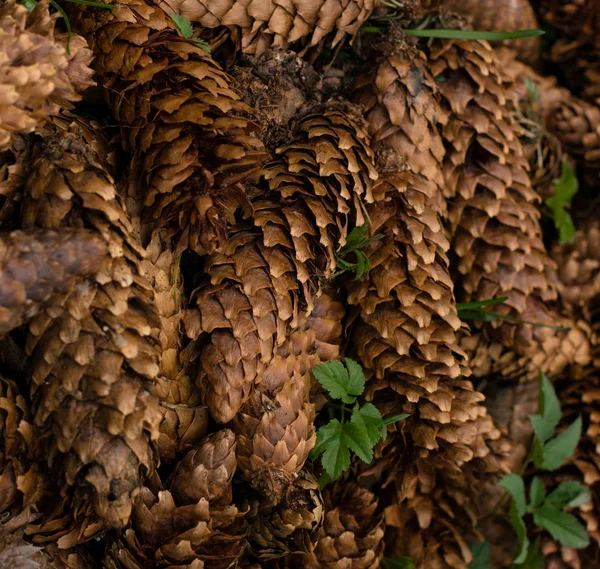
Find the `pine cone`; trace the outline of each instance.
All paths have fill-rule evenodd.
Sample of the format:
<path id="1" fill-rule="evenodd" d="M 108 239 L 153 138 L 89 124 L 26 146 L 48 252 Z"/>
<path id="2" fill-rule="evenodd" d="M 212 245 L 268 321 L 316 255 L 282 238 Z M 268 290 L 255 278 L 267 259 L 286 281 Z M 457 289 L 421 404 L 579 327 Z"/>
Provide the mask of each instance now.
<path id="1" fill-rule="evenodd" d="M 286 566 L 290 569 L 302 568 L 315 569 L 378 569 L 383 553 L 384 526 L 382 514 L 378 512 L 378 501 L 376 495 L 351 481 L 340 483 L 324 491 L 324 502 L 326 510 L 324 522 L 319 534 L 319 538 L 314 551 L 306 554 L 292 556 L 286 560 Z"/>
<path id="2" fill-rule="evenodd" d="M 0 152 L 9 147 L 12 133 L 28 133 L 46 121 L 48 116 L 57 114 L 61 108 L 72 109 L 72 103 L 81 99 L 79 93 L 93 84 L 91 71 L 87 66 L 91 60 L 91 54 L 82 38 L 76 35 L 72 36 L 69 44 L 70 56 L 66 51 L 63 38 L 55 37 L 54 28 L 58 14 L 49 15 L 49 0 L 41 1 L 31 13 L 15 0 L 6 0 L 0 9 L 0 52 L 4 54 L 0 67 Z"/>
<path id="3" fill-rule="evenodd" d="M 540 27 L 531 4 L 529 0 L 504 0 L 500 2 L 493 0 L 449 0 L 444 3 L 444 8 L 468 18 L 474 30 L 483 31 L 504 31 L 509 32 L 526 29 L 532 30 Z M 532 65 L 538 64 L 541 53 L 541 41 L 539 35 L 515 40 L 505 40 L 503 43 L 515 51 L 516 57 Z"/>
<path id="4" fill-rule="evenodd" d="M 4 539 L 4 535 L 14 532 L 29 521 L 31 511 L 36 505 L 44 488 L 44 480 L 34 463 L 34 454 L 37 434 L 31 420 L 28 402 L 19 392 L 14 382 L 0 375 L 0 539 Z"/>
<path id="5" fill-rule="evenodd" d="M 578 223 L 575 236 L 571 244 L 564 245 L 556 244 L 552 249 L 550 253 L 558 268 L 559 283 L 558 288 L 561 299 L 575 306 L 586 307 L 596 296 L 600 295 L 600 259 L 597 254 L 600 249 L 600 221 L 593 217 Z"/>
<path id="6" fill-rule="evenodd" d="M 251 500 L 247 518 L 249 525 L 249 550 L 262 562 L 283 557 L 295 553 L 312 551 L 316 544 L 323 521 L 324 510 L 323 501 L 317 481 L 308 472 L 300 472 L 293 484 L 288 487 L 282 501 L 276 506 L 256 500 Z"/>
<path id="7" fill-rule="evenodd" d="M 179 37 L 171 18 L 150 3 L 140 0 L 122 0 L 115 10 L 93 10 L 77 5 L 71 12 L 72 25 L 87 37 L 96 56 L 95 69 L 104 88 L 105 97 L 122 129 L 122 141 L 132 156 L 132 197 L 144 206 L 143 216 L 157 228 L 166 228 L 176 244 L 176 255 L 188 247 L 201 254 L 210 253 L 224 244 L 233 213 L 238 205 L 246 205 L 247 200 L 240 182 L 256 173 L 266 157 L 262 144 L 254 134 L 259 128 L 249 120 L 249 109 L 229 87 L 230 79 L 207 53 L 192 41 Z"/>
<path id="8" fill-rule="evenodd" d="M 168 490 L 163 490 L 159 483 L 152 488 L 144 487 L 136 499 L 130 526 L 111 547 L 106 565 L 108 569 L 143 569 L 163 567 L 201 569 L 227 569 L 235 566 L 245 547 L 245 534 L 244 513 L 231 503 L 231 480 L 235 471 L 235 435 L 226 429 L 208 436 L 197 449 L 190 451 L 183 459 L 174 473 Z"/>
<path id="9" fill-rule="evenodd" d="M 158 332 L 161 345 L 161 356 L 159 368 L 159 375 L 156 380 L 156 391 L 160 401 L 162 418 L 159 429 L 160 433 L 157 444 L 161 462 L 172 462 L 198 443 L 206 433 L 208 426 L 208 411 L 201 403 L 200 393 L 195 387 L 188 373 L 188 366 L 180 358 L 183 297 L 183 284 L 180 272 L 180 256 L 175 256 L 167 240 L 163 239 L 161 233 L 155 233 L 146 251 L 146 256 L 141 265 L 154 292 L 155 304 L 162 324 Z"/>
<path id="10" fill-rule="evenodd" d="M 312 47 L 317 54 L 330 35 L 332 48 L 348 36 L 352 39 L 369 17 L 377 2 L 373 0 L 292 0 L 283 4 L 275 0 L 261 0 L 248 2 L 244 0 L 230 0 L 216 5 L 210 0 L 161 0 L 160 5 L 168 13 L 175 13 L 183 16 L 193 22 L 198 22 L 203 28 L 228 27 L 240 51 L 244 53 L 259 56 L 269 48 L 278 47 L 286 49 L 296 43 L 303 48 L 302 54 Z"/>
<path id="11" fill-rule="evenodd" d="M 31 393 L 35 412 L 35 424 L 43 430 L 43 440 L 48 440 L 45 457 L 54 470 L 62 473 L 64 492 L 74 485 L 77 492 L 90 490 L 96 510 L 109 526 L 120 527 L 127 523 L 131 511 L 132 499 L 139 487 L 142 473 L 152 471 L 155 457 L 149 441 L 157 439 L 160 416 L 151 383 L 158 371 L 158 342 L 154 332 L 161 326 L 152 305 L 153 296 L 139 266 L 142 251 L 133 234 L 132 226 L 118 198 L 114 183 L 100 158 L 85 141 L 78 123 L 74 122 L 65 130 L 55 124 L 36 145 L 22 210 L 23 226 L 56 229 L 80 227 L 89 229 L 105 241 L 109 252 L 93 278 L 58 299 L 29 324 L 27 348 L 32 357 Z"/>
<path id="12" fill-rule="evenodd" d="M 537 8 L 541 19 L 547 22 L 559 30 L 572 37 L 593 35 L 596 30 L 600 29 L 600 11 L 597 4 L 594 0 L 537 0 Z"/>
<path id="13" fill-rule="evenodd" d="M 59 233 L 54 231 L 43 231 L 0 233 L 0 335 L 5 334 L 30 319 L 42 309 L 58 294 L 63 295 L 70 291 L 82 277 L 91 276 L 98 269 L 107 253 L 107 244 L 97 235 L 87 230 L 67 230 Z"/>
<path id="14" fill-rule="evenodd" d="M 489 45 L 483 42 L 452 41 L 440 43 L 432 50 L 432 69 L 434 76 L 443 75 L 446 80 L 439 87 L 447 108 L 453 113 L 444 129 L 448 151 L 445 162 L 445 175 L 448 186 L 458 191 L 449 213 L 457 272 L 457 295 L 461 301 L 484 300 L 505 296 L 509 299 L 495 311 L 506 316 L 548 326 L 564 325 L 572 328 L 568 332 L 540 326 L 498 320 L 484 326 L 485 334 L 518 357 L 542 360 L 542 371 L 560 373 L 566 364 L 576 361 L 583 363 L 589 359 L 589 341 L 571 318 L 561 316 L 557 302 L 555 268 L 544 248 L 536 203 L 538 198 L 531 186 L 522 147 L 517 138 L 519 133 L 506 102 L 512 86 L 498 70 L 498 63 Z"/>

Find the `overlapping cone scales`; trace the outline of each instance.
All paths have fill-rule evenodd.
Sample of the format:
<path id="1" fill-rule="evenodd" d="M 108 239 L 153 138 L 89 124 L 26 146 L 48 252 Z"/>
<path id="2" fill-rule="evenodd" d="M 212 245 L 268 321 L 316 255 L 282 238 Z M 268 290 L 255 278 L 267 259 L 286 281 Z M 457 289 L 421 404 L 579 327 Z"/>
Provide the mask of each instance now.
<path id="1" fill-rule="evenodd" d="M 122 129 L 123 141 L 132 158 L 133 186 L 138 190 L 134 197 L 145 205 L 144 215 L 153 221 L 155 227 L 164 227 L 175 240 L 178 253 L 189 247 L 201 254 L 210 253 L 224 243 L 231 214 L 238 205 L 247 203 L 243 190 L 238 183 L 258 170 L 266 157 L 261 142 L 254 134 L 259 128 L 249 119 L 249 110 L 229 86 L 230 80 L 213 58 L 197 45 L 180 37 L 171 19 L 158 8 L 139 0 L 126 0 L 108 14 L 76 9 L 72 16 L 74 27 L 86 35 L 96 56 L 95 66 L 107 100 Z"/>
<path id="2" fill-rule="evenodd" d="M 372 139 L 372 146 L 378 155 L 378 167 L 382 172 L 400 170 L 404 164 L 409 164 L 412 171 L 441 188 L 445 187 L 440 165 L 445 153 L 443 143 L 436 123 L 444 120 L 444 114 L 436 98 L 437 86 L 428 68 L 425 54 L 393 37 L 391 44 L 382 47 L 383 53 L 372 70 L 356 79 L 352 99 L 363 107 Z M 428 189 L 425 193 L 431 194 L 434 190 Z"/>
<path id="3" fill-rule="evenodd" d="M 131 224 L 118 198 L 114 183 L 99 158 L 86 143 L 76 122 L 63 129 L 56 126 L 37 144 L 22 208 L 23 226 L 65 230 L 69 227 L 87 228 L 105 241 L 108 252 L 93 278 L 79 284 L 33 319 L 29 326 L 27 347 L 32 359 L 31 393 L 34 403 L 35 421 L 48 441 L 46 460 L 62 473 L 63 484 L 91 491 L 97 513 L 111 526 L 123 526 L 129 518 L 133 497 L 138 489 L 142 472 L 151 472 L 155 463 L 150 440 L 157 439 L 160 416 L 156 398 L 151 391 L 151 381 L 158 372 L 158 342 L 155 336 L 160 324 L 153 307 L 153 296 L 140 267 L 141 249 L 134 237 Z"/>
<path id="4" fill-rule="evenodd" d="M 496 57 L 487 43 L 456 41 L 439 43 L 432 51 L 432 72 L 445 78 L 439 88 L 451 116 L 443 131 L 448 148 L 444 166 L 446 183 L 458 192 L 449 213 L 458 280 L 457 295 L 460 300 L 486 300 L 505 296 L 509 299 L 496 311 L 508 316 L 548 326 L 573 325 L 572 320 L 562 317 L 552 302 L 557 298 L 555 268 L 544 248 L 536 203 L 538 198 L 531 186 L 521 145 L 517 139 L 518 131 L 506 102 L 511 84 L 505 81 L 498 68 Z M 578 346 L 572 350 L 572 343 L 562 341 L 568 333 L 547 327 L 497 321 L 486 326 L 486 333 L 519 356 L 532 358 L 542 350 L 547 357 L 561 349 L 562 365 L 578 360 L 582 363 L 589 357 L 589 343 L 583 333 L 576 331 Z M 543 372 L 549 368 L 542 362 Z"/>
<path id="5" fill-rule="evenodd" d="M 471 0 L 465 1 L 451 0 L 444 3 L 444 7 L 469 19 L 469 22 L 474 30 L 483 31 L 498 31 L 513 32 L 517 30 L 534 30 L 540 27 L 531 4 L 529 0 L 504 0 L 500 1 L 488 0 Z M 507 40 L 503 43 L 513 49 L 518 58 L 531 64 L 538 62 L 541 55 L 541 43 L 539 35 L 513 40 Z"/>
<path id="6" fill-rule="evenodd" d="M 33 465 L 34 454 L 36 442 L 36 430 L 32 424 L 28 402 L 19 392 L 15 383 L 0 375 L 0 520 L 0 535 L 5 528 L 12 532 L 29 520 L 26 509 L 33 506 L 43 489 L 43 480 Z"/>
<path id="7" fill-rule="evenodd" d="M 143 569 L 150 567 L 162 567 L 202 569 L 225 569 L 235 566 L 245 547 L 244 513 L 231 503 L 231 481 L 235 472 L 235 435 L 226 429 L 210 435 L 196 448 L 183 458 L 172 477 L 169 489 L 163 489 L 155 478 L 149 482 L 149 487 L 144 487 L 136 499 L 131 524 L 113 545 L 108 562 L 108 568 Z"/>
<path id="8" fill-rule="evenodd" d="M 70 56 L 66 51 L 64 38 L 55 37 L 54 30 L 56 15 L 50 15 L 47 1 L 40 2 L 31 13 L 15 0 L 7 0 L 0 8 L 0 51 L 3 55 L 0 65 L 0 150 L 7 149 L 13 133 L 28 133 L 45 122 L 49 115 L 57 114 L 60 108 L 71 108 L 71 102 L 81 100 L 79 93 L 92 84 L 92 72 L 87 66 L 91 60 L 91 54 L 81 37 L 73 36 L 70 43 Z"/>
<path id="9" fill-rule="evenodd" d="M 338 484 L 324 491 L 325 517 L 314 552 L 293 556 L 286 561 L 286 567 L 292 568 L 323 569 L 377 569 L 383 556 L 384 544 L 383 540 L 385 527 L 382 514 L 378 509 L 378 501 L 373 493 L 359 486 L 354 482 L 349 481 L 343 484 Z"/>
<path id="10" fill-rule="evenodd" d="M 201 403 L 200 393 L 189 374 L 189 366 L 180 356 L 182 336 L 183 299 L 182 280 L 180 273 L 180 257 L 175 256 L 168 240 L 160 233 L 156 232 L 146 250 L 146 255 L 141 265 L 154 292 L 155 305 L 160 319 L 159 339 L 161 344 L 161 355 L 159 367 L 159 374 L 156 380 L 156 392 L 160 400 L 160 410 L 162 417 L 159 429 L 160 433 L 157 443 L 160 457 L 163 462 L 172 462 L 197 443 L 206 433 L 208 418 L 208 411 Z"/>
<path id="11" fill-rule="evenodd" d="M 296 44 L 306 50 L 310 48 L 320 48 L 325 40 L 331 38 L 331 46 L 335 46 L 348 36 L 352 39 L 369 17 L 376 4 L 376 0 L 292 0 L 288 2 L 281 2 L 277 0 L 227 0 L 217 3 L 211 0 L 161 0 L 160 5 L 168 13 L 175 13 L 181 15 L 205 28 L 213 28 L 223 26 L 229 28 L 232 35 L 242 52 L 258 56 L 271 47 L 287 48 Z"/>
<path id="12" fill-rule="evenodd" d="M 302 470 L 292 485 L 288 487 L 281 502 L 274 507 L 268 500 L 251 500 L 247 518 L 249 525 L 248 541 L 250 550 L 254 556 L 263 561 L 285 557 L 286 561 L 294 553 L 310 552 L 315 548 L 324 516 L 324 506 L 318 483 L 315 478 Z"/>
<path id="13" fill-rule="evenodd" d="M 66 293 L 83 277 L 92 276 L 107 253 L 106 243 L 98 236 L 86 230 L 64 231 L 59 232 L 42 230 L 30 232 L 16 231 L 8 233 L 0 233 L 0 334 L 4 334 L 17 327 L 32 317 L 52 299 L 53 295 Z"/>

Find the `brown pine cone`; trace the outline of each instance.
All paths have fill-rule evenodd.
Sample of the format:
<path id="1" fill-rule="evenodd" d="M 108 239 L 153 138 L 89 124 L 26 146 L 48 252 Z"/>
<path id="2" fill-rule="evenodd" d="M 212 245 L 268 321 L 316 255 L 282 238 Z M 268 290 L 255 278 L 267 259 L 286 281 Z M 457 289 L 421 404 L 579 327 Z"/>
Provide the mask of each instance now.
<path id="1" fill-rule="evenodd" d="M 88 39 L 96 57 L 94 67 L 104 88 L 104 95 L 122 129 L 123 144 L 132 157 L 130 190 L 135 201 L 143 204 L 143 218 L 155 228 L 165 228 L 174 240 L 176 255 L 188 247 L 201 254 L 210 253 L 224 244 L 236 206 L 248 204 L 241 181 L 255 175 L 266 158 L 262 144 L 255 134 L 259 127 L 249 119 L 249 109 L 229 87 L 231 81 L 212 57 L 192 41 L 180 37 L 171 18 L 160 9 L 142 0 L 122 0 L 114 10 L 91 9 L 87 6 L 75 6 L 70 13 L 73 26 Z"/>
<path id="2" fill-rule="evenodd" d="M 36 504 L 44 489 L 45 481 L 34 462 L 37 432 L 32 423 L 28 401 L 20 393 L 15 383 L 0 375 L 0 541 L 5 541 L 6 535 L 14 532 L 30 520 L 32 509 L 36 509 Z"/>
<path id="3" fill-rule="evenodd" d="M 378 511 L 378 501 L 376 496 L 370 491 L 360 487 L 355 481 L 342 482 L 324 490 L 325 519 L 314 551 L 300 555 L 294 555 L 286 559 L 286 567 L 290 569 L 306 568 L 311 569 L 377 569 L 383 556 L 384 543 L 383 539 L 385 527 L 382 513 Z"/>
<path id="4" fill-rule="evenodd" d="M 589 358 L 589 342 L 584 331 L 578 329 L 572 318 L 562 316 L 557 301 L 555 267 L 544 248 L 536 203 L 539 198 L 532 188 L 522 147 L 518 139 L 519 131 L 507 104 L 512 85 L 499 70 L 499 63 L 488 43 L 465 41 L 439 42 L 432 50 L 432 70 L 434 75 L 445 77 L 439 88 L 451 117 L 443 130 L 448 148 L 444 167 L 447 184 L 458 192 L 449 213 L 456 270 L 457 296 L 460 301 L 485 300 L 505 296 L 509 299 L 494 311 L 512 318 L 549 326 L 563 325 L 570 327 L 570 331 L 499 320 L 483 325 L 483 329 L 492 341 L 503 345 L 506 352 L 513 352 L 515 358 L 539 359 L 544 372 L 560 373 L 564 366 L 575 361 L 583 363 Z"/>
<path id="5" fill-rule="evenodd" d="M 161 0 L 160 5 L 168 13 L 175 13 L 181 15 L 205 28 L 213 28 L 223 26 L 228 28 L 238 48 L 244 53 L 259 56 L 268 49 L 278 47 L 286 49 L 297 44 L 302 47 L 304 52 L 311 48 L 317 54 L 327 39 L 331 36 L 331 48 L 335 46 L 348 36 L 352 39 L 367 20 L 377 3 L 376 0 L 293 0 L 283 3 L 276 0 L 262 0 L 258 2 L 248 2 L 244 0 L 227 0 L 217 5 L 211 0 Z"/>
<path id="6" fill-rule="evenodd" d="M 163 567 L 199 569 L 227 569 L 235 566 L 246 545 L 246 531 L 243 512 L 231 503 L 231 481 L 235 472 L 235 435 L 226 429 L 207 436 L 200 445 L 185 456 L 173 475 L 166 491 L 156 479 L 148 481 L 151 487 L 144 487 L 136 499 L 130 525 L 112 545 L 106 564 L 107 569 L 146 569 Z"/>
<path id="7" fill-rule="evenodd" d="M 114 183 L 101 159 L 86 142 L 78 122 L 65 125 L 59 122 L 46 130 L 45 137 L 37 142 L 22 208 L 23 226 L 56 229 L 79 227 L 88 229 L 104 240 L 109 251 L 91 279 L 62 296 L 32 320 L 28 328 L 27 349 L 32 359 L 31 393 L 35 415 L 35 423 L 43 432 L 45 459 L 61 477 L 64 493 L 74 486 L 77 494 L 90 491 L 97 512 L 109 526 L 120 527 L 126 524 L 131 511 L 133 497 L 139 489 L 142 474 L 153 471 L 155 458 L 151 442 L 157 438 L 160 415 L 151 383 L 158 371 L 158 342 L 156 335 L 160 322 L 153 307 L 153 295 L 139 265 L 143 252 L 135 238 L 131 223 L 118 197 Z"/>
<path id="8" fill-rule="evenodd" d="M 598 253 L 600 249 L 600 221 L 594 216 L 577 223 L 575 236 L 571 244 L 561 245 L 556 243 L 549 253 L 557 265 L 559 281 L 558 288 L 561 299 L 575 306 L 583 308 L 589 305 L 592 300 L 600 294 L 600 257 Z"/>
<path id="9" fill-rule="evenodd" d="M 308 473 L 303 471 L 287 489 L 280 503 L 275 507 L 267 501 L 250 500 L 250 508 L 247 514 L 249 525 L 249 549 L 252 554 L 263 562 L 284 557 L 283 562 L 291 554 L 312 551 L 317 541 L 323 521 L 324 506 L 318 482 Z"/>
<path id="10" fill-rule="evenodd" d="M 154 292 L 155 304 L 161 323 L 158 335 L 161 345 L 161 357 L 159 367 L 159 374 L 156 380 L 156 392 L 159 398 L 162 417 L 157 444 L 161 462 L 171 463 L 200 441 L 206 433 L 208 426 L 208 410 L 201 403 L 200 393 L 189 376 L 189 366 L 181 358 L 183 303 L 183 284 L 180 272 L 180 256 L 175 256 L 168 240 L 163 238 L 162 233 L 156 233 L 152 238 L 141 265 Z"/>
<path id="11" fill-rule="evenodd" d="M 54 30 L 57 14 L 50 15 L 48 0 L 40 1 L 31 13 L 15 0 L 6 0 L 0 8 L 0 51 L 3 55 L 0 68 L 0 151 L 9 147 L 12 133 L 28 133 L 46 121 L 49 116 L 57 114 L 61 108 L 70 109 L 73 103 L 81 99 L 80 93 L 93 84 L 92 71 L 88 68 L 92 55 L 84 40 L 76 35 L 71 36 L 68 55 L 64 37 L 56 36 Z"/>
<path id="12" fill-rule="evenodd" d="M 468 18 L 473 29 L 480 31 L 501 31 L 512 32 L 516 30 L 534 30 L 540 27 L 531 4 L 529 0 L 447 0 L 444 4 L 444 8 Z M 538 64 L 541 53 L 541 41 L 539 35 L 515 40 L 505 40 L 503 44 L 514 50 L 516 57 L 532 65 Z"/>
<path id="13" fill-rule="evenodd" d="M 48 231 L 36 230 L 27 232 L 19 231 L 0 233 L 0 336 L 26 322 L 47 306 L 57 294 L 63 295 L 70 291 L 84 277 L 90 277 L 102 266 L 102 262 L 107 254 L 107 245 L 103 239 L 95 233 L 85 230 Z"/>

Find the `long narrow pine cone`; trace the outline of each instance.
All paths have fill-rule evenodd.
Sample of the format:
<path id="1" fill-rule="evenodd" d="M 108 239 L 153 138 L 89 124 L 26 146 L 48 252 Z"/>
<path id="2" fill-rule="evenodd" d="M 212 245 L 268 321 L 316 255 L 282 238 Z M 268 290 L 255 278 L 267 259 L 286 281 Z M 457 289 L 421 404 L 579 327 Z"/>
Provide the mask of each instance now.
<path id="1" fill-rule="evenodd" d="M 155 336 L 161 324 L 153 307 L 153 295 L 139 265 L 143 252 L 135 237 L 131 224 L 118 197 L 115 185 L 102 160 L 85 140 L 85 124 L 60 122 L 48 129 L 36 145 L 22 209 L 22 219 L 24 228 L 43 227 L 62 231 L 70 227 L 87 228 L 105 241 L 109 253 L 97 267 L 94 277 L 73 288 L 33 319 L 28 328 L 27 348 L 32 360 L 31 390 L 36 424 L 43 432 L 43 440 L 47 441 L 44 457 L 55 472 L 59 473 L 64 492 L 89 493 L 99 516 L 110 526 L 121 527 L 128 522 L 134 496 L 139 489 L 142 474 L 153 471 L 155 458 L 152 443 L 158 436 L 159 412 L 152 382 L 158 371 L 158 340 Z"/>
<path id="2" fill-rule="evenodd" d="M 114 10 L 92 10 L 85 6 L 76 6 L 70 13 L 73 26 L 87 38 L 96 57 L 94 67 L 106 99 L 122 129 L 122 140 L 131 157 L 131 191 L 133 199 L 143 204 L 143 218 L 155 228 L 165 228 L 174 240 L 176 255 L 188 247 L 200 254 L 210 253 L 225 243 L 228 225 L 237 206 L 247 202 L 241 182 L 256 173 L 267 156 L 255 132 L 259 129 L 250 119 L 248 108 L 229 87 L 230 79 L 215 60 L 193 41 L 180 37 L 171 18 L 160 9 L 143 0 L 122 0 Z"/>
<path id="3" fill-rule="evenodd" d="M 342 306 L 324 293 L 319 298 L 319 278 L 331 276 L 335 267 L 335 249 L 345 241 L 350 220 L 355 221 L 360 200 L 369 201 L 372 181 L 376 176 L 364 129 L 356 122 L 348 108 L 333 104 L 316 110 L 299 120 L 290 143 L 276 152 L 278 156 L 265 166 L 263 176 L 271 191 L 253 201 L 255 230 L 241 230 L 233 234 L 223 253 L 214 255 L 207 261 L 206 270 L 212 283 L 200 288 L 195 302 L 199 308 L 188 311 L 185 319 L 187 334 L 203 343 L 197 383 L 214 418 L 221 423 L 235 418 L 234 428 L 239 436 L 239 464 L 241 472 L 253 486 L 277 503 L 296 473 L 300 471 L 314 440 L 314 407 L 309 401 L 311 367 L 337 357 L 341 334 Z"/>
<path id="4" fill-rule="evenodd" d="M 382 512 L 378 511 L 378 499 L 372 492 L 359 486 L 356 482 L 348 481 L 331 486 L 324 491 L 325 519 L 314 551 L 304 554 L 292 555 L 285 560 L 285 567 L 292 569 L 378 569 L 383 555 L 384 543 L 383 539 L 385 527 Z"/>
<path id="5" fill-rule="evenodd" d="M 439 43 L 432 48 L 431 59 L 432 74 L 446 78 L 439 87 L 450 118 L 443 131 L 448 149 L 444 165 L 446 184 L 457 192 L 449 213 L 453 255 L 456 259 L 457 298 L 462 301 L 481 301 L 505 296 L 509 299 L 495 311 L 504 315 L 537 325 L 498 320 L 485 325 L 483 333 L 503 346 L 507 357 L 502 358 L 503 365 L 494 370 L 506 374 L 507 359 L 530 359 L 532 363 L 519 366 L 520 374 L 537 373 L 536 366 L 553 375 L 558 374 L 571 362 L 584 363 L 589 360 L 589 339 L 571 318 L 562 316 L 557 301 L 555 267 L 544 248 L 536 205 L 538 198 L 531 185 L 517 127 L 507 104 L 511 86 L 498 69 L 498 60 L 487 43 L 457 40 Z M 568 331 L 551 328 L 561 324 L 570 327 Z M 474 340 L 469 340 L 468 348 L 472 351 Z"/>
<path id="6" fill-rule="evenodd" d="M 347 37 L 353 38 L 370 16 L 377 3 L 376 0 L 293 0 L 283 3 L 276 0 L 228 0 L 217 4 L 210 0 L 161 0 L 160 4 L 167 13 L 175 13 L 200 24 L 203 28 L 227 27 L 239 49 L 244 53 L 259 56 L 268 49 L 277 47 L 286 49 L 298 45 L 305 51 L 311 48 L 318 53 L 327 39 L 331 37 L 331 47 L 335 47 Z"/>
<path id="7" fill-rule="evenodd" d="M 232 502 L 232 480 L 236 467 L 235 451 L 236 447 L 235 436 L 230 430 L 225 429 L 210 435 L 197 447 L 184 456 L 164 490 L 155 475 L 137 496 L 130 525 L 113 544 L 105 564 L 108 569 L 157 569 L 161 568 L 224 569 L 235 567 L 246 545 L 245 512 L 238 509 Z"/>
<path id="8" fill-rule="evenodd" d="M 0 66 L 0 151 L 7 149 L 13 133 L 28 133 L 46 121 L 49 116 L 57 114 L 61 108 L 72 109 L 72 103 L 81 100 L 80 93 L 93 84 L 91 70 L 88 66 L 93 56 L 81 36 L 71 35 L 69 50 L 66 49 L 66 38 L 54 33 L 54 28 L 58 14 L 50 15 L 48 0 L 40 1 L 32 12 L 15 0 L 6 0 L 0 8 L 0 52 L 3 56 Z"/>
<path id="9" fill-rule="evenodd" d="M 180 273 L 180 256 L 175 256 L 169 241 L 158 231 L 152 238 L 141 266 L 154 292 L 155 304 L 160 320 L 159 339 L 161 343 L 161 355 L 159 367 L 159 374 L 156 380 L 156 392 L 159 398 L 162 418 L 159 428 L 158 450 L 161 462 L 171 463 L 200 441 L 206 433 L 208 425 L 208 411 L 201 403 L 200 393 L 189 374 L 191 365 L 182 359 L 183 282 Z"/>
<path id="10" fill-rule="evenodd" d="M 64 295 L 84 277 L 92 277 L 108 253 L 107 243 L 99 236 L 87 230 L 64 230 L 60 232 L 44 230 L 25 232 L 19 231 L 0 233 L 0 335 L 5 334 L 32 318 L 50 302 L 56 299 L 56 295 Z"/>

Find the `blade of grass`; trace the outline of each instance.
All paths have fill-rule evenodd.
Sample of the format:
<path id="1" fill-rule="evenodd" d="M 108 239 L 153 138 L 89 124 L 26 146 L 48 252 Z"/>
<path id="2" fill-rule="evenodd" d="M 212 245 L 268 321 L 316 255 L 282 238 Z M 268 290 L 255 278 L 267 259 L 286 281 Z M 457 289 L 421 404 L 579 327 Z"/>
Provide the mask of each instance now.
<path id="1" fill-rule="evenodd" d="M 543 35 L 545 31 L 536 29 L 518 30 L 510 32 L 486 31 L 458 30 L 448 29 L 403 29 L 404 34 L 419 37 L 427 38 L 450 39 L 480 40 L 497 41 L 515 39 Z"/>
<path id="2" fill-rule="evenodd" d="M 65 23 L 65 26 L 67 30 L 66 53 L 71 56 L 70 49 L 70 43 L 72 35 L 72 31 L 70 22 L 68 16 L 64 10 L 55 0 L 51 0 L 50 3 L 61 15 Z"/>
<path id="3" fill-rule="evenodd" d="M 464 303 L 456 303 L 457 310 L 470 310 L 478 308 L 500 304 L 508 300 L 508 297 L 500 297 L 496 298 L 480 301 L 476 301 Z"/>

